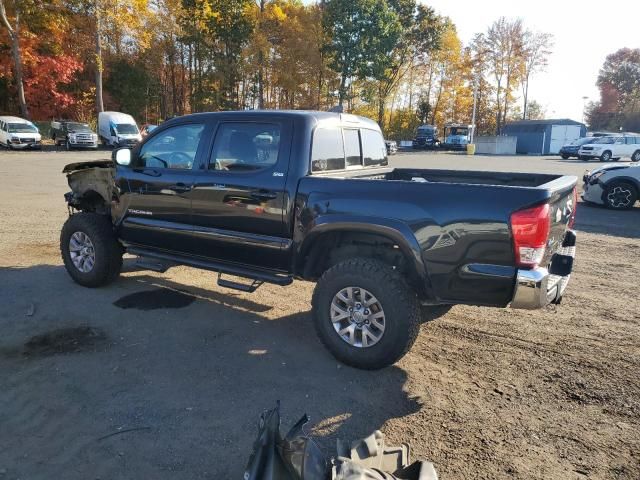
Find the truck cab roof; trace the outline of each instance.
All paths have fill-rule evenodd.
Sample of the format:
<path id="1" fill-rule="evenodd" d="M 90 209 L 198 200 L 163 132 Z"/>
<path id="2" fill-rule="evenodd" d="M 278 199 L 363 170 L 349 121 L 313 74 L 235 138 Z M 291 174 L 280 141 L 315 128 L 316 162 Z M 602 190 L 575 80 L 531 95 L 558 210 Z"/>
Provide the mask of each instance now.
<path id="1" fill-rule="evenodd" d="M 264 117 L 265 120 L 276 117 L 281 118 L 289 118 L 293 120 L 300 120 L 308 122 L 315 126 L 330 127 L 342 127 L 365 128 L 380 131 L 379 125 L 374 121 L 365 117 L 351 114 L 328 112 L 304 110 L 246 110 L 242 111 L 208 112 L 192 114 L 174 118 L 164 123 L 168 124 L 179 123 L 193 119 L 208 118 L 241 119 L 250 117 L 253 118 L 259 118 Z"/>

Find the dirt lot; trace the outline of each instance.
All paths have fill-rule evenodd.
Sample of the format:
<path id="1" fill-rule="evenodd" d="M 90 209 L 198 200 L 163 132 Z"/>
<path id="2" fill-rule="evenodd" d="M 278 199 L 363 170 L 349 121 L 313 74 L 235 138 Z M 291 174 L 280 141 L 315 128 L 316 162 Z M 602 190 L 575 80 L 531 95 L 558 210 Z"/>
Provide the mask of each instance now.
<path id="1" fill-rule="evenodd" d="M 58 234 L 66 215 L 62 194 L 68 189 L 60 171 L 65 163 L 104 156 L 108 153 L 0 153 L 0 329 L 0 479 L 115 479 L 213 479 L 240 478 L 252 446 L 259 413 L 281 399 L 285 428 L 307 411 L 324 448 L 331 449 L 336 437 L 351 438 L 382 428 L 392 442 L 410 442 L 414 455 L 434 461 L 442 479 L 572 479 L 640 479 L 640 303 L 637 292 L 640 275 L 640 209 L 618 213 L 583 205 L 578 209 L 579 249 L 575 272 L 562 305 L 535 312 L 457 306 L 440 319 L 424 324 L 414 350 L 395 366 L 379 372 L 361 372 L 337 364 L 315 338 L 308 309 L 312 285 L 298 282 L 284 289 L 266 285 L 250 296 L 216 287 L 214 274 L 179 267 L 161 275 L 135 269 L 129 260 L 121 279 L 108 288 L 93 290 L 77 287 L 65 273 L 58 254 Z M 410 154 L 394 157 L 395 165 L 557 172 L 582 175 L 585 163 L 542 158 Z"/>

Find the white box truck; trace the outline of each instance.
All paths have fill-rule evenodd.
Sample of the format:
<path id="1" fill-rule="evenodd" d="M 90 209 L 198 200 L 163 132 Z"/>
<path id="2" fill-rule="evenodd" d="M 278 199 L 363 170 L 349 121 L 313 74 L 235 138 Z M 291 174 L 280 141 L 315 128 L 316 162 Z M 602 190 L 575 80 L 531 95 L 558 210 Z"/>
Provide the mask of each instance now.
<path id="1" fill-rule="evenodd" d="M 138 127 L 132 116 L 124 113 L 109 111 L 104 112 L 100 112 L 98 116 L 98 135 L 103 145 L 115 147 L 132 147 L 142 140 Z"/>

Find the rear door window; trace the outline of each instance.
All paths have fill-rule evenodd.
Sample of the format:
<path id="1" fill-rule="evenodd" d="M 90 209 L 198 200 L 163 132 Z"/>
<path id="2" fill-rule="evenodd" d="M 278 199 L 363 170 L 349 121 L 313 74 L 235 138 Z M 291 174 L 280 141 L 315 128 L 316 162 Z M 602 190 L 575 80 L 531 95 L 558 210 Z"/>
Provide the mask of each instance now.
<path id="1" fill-rule="evenodd" d="M 363 158 L 365 167 L 370 166 L 375 166 L 388 165 L 386 146 L 381 133 L 374 130 L 366 130 L 362 129 L 360 133 L 362 141 Z"/>
<path id="2" fill-rule="evenodd" d="M 346 167 L 362 166 L 359 131 L 355 129 L 344 129 L 345 157 L 346 155 Z"/>
<path id="3" fill-rule="evenodd" d="M 345 159 L 342 132 L 340 128 L 317 128 L 314 132 L 313 137 L 311 159 L 312 172 L 319 172 L 333 170 L 340 170 L 345 168 Z"/>

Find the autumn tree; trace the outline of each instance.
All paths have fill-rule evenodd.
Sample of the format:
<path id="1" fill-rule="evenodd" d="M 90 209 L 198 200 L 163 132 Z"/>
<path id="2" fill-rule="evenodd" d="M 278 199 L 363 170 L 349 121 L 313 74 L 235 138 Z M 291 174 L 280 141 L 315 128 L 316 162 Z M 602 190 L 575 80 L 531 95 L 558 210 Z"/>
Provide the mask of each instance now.
<path id="1" fill-rule="evenodd" d="M 502 16 L 490 26 L 484 37 L 485 44 L 484 48 L 489 60 L 489 68 L 495 82 L 496 108 L 496 133 L 499 134 L 506 120 L 510 101 L 513 99 L 513 91 L 518 85 L 520 72 L 522 71 L 522 53 L 524 46 L 524 31 L 522 19 L 509 20 Z"/>
<path id="2" fill-rule="evenodd" d="M 24 118 L 29 118 L 29 113 L 26 101 L 24 89 L 22 60 L 20 36 L 21 16 L 23 7 L 18 0 L 12 5 L 13 9 L 13 25 L 10 20 L 5 5 L 5 0 L 0 0 L 0 16 L 10 38 L 13 63 L 13 69 L 14 81 L 16 85 L 18 93 L 18 99 L 21 113 Z"/>
<path id="3" fill-rule="evenodd" d="M 607 56 L 598 76 L 597 85 L 600 91 L 600 100 L 589 105 L 587 112 L 587 117 L 591 128 L 617 130 L 621 128 L 625 130 L 640 130 L 640 49 L 623 48 Z"/>
<path id="4" fill-rule="evenodd" d="M 531 76 L 544 70 L 548 64 L 548 58 L 551 54 L 551 49 L 553 42 L 553 38 L 551 34 L 527 30 L 523 33 L 521 56 L 522 54 L 521 70 L 520 74 L 523 93 L 523 108 L 522 119 L 528 119 L 528 105 L 529 85 Z"/>

